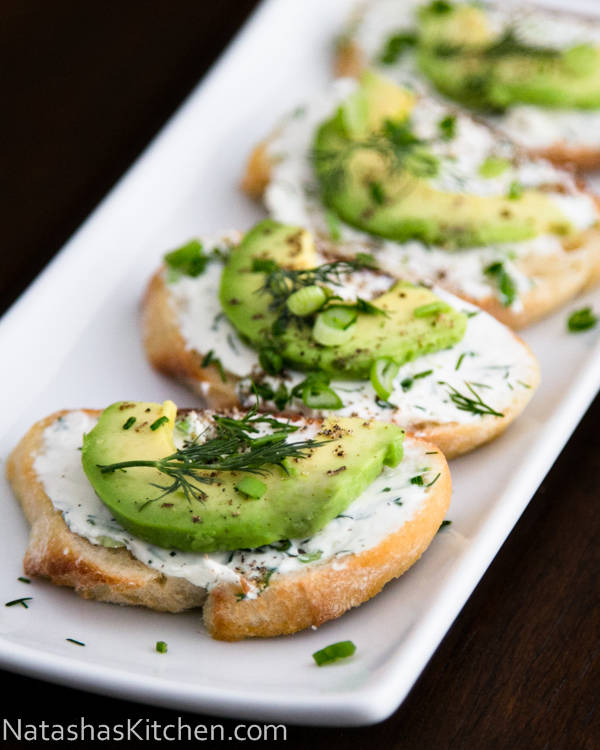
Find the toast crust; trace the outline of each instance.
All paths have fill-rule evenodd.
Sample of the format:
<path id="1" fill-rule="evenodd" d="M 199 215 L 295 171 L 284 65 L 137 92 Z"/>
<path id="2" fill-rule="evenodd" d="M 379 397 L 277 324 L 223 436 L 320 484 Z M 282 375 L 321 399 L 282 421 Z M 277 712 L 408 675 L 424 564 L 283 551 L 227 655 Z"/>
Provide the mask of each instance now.
<path id="1" fill-rule="evenodd" d="M 230 641 L 251 637 L 267 637 L 291 633 L 336 617 L 374 596 L 390 580 L 400 575 L 421 556 L 439 528 L 450 502 L 451 480 L 446 460 L 440 452 L 429 456 L 433 471 L 440 475 L 414 517 L 373 547 L 358 554 L 317 565 L 292 574 L 274 574 L 268 587 L 255 598 L 239 599 L 245 584 L 217 584 L 209 593 L 184 579 L 162 574 L 138 561 L 125 548 L 111 549 L 96 545 L 71 531 L 47 495 L 34 467 L 35 458 L 43 448 L 43 432 L 50 424 L 68 412 L 64 409 L 34 424 L 14 449 L 7 462 L 7 476 L 31 526 L 30 537 L 24 561 L 24 573 L 45 578 L 57 585 L 71 587 L 82 597 L 111 603 L 143 606 L 155 610 L 175 613 L 204 605 L 204 622 L 212 638 Z M 99 416 L 98 410 L 83 410 L 91 416 Z M 422 443 L 424 452 L 435 447 Z"/>
<path id="2" fill-rule="evenodd" d="M 148 358 L 153 367 L 160 372 L 180 380 L 198 394 L 207 408 L 216 409 L 241 407 L 236 394 L 237 378 L 226 372 L 227 383 L 223 383 L 212 365 L 207 369 L 199 366 L 205 354 L 187 348 L 178 326 L 176 313 L 170 301 L 168 289 L 161 268 L 151 279 L 144 301 L 144 326 L 143 337 Z M 403 423 L 399 413 L 397 422 L 409 434 L 437 445 L 447 458 L 453 458 L 492 440 L 502 433 L 517 416 L 523 411 L 539 381 L 539 372 L 535 358 L 526 345 L 515 336 L 531 359 L 532 367 L 531 390 L 515 391 L 510 407 L 504 410 L 503 417 L 484 415 L 477 422 L 464 424 L 456 422 L 442 424 L 425 423 L 408 427 Z M 194 367 L 185 368 L 189 361 Z"/>
<path id="3" fill-rule="evenodd" d="M 42 450 L 44 429 L 68 411 L 64 410 L 53 414 L 33 426 L 14 449 L 7 462 L 6 474 L 32 528 L 23 564 L 25 575 L 46 578 L 56 585 L 71 587 L 84 598 L 120 604 L 141 605 L 159 611 L 178 612 L 203 604 L 205 593 L 184 579 L 167 576 L 139 562 L 124 548 L 111 549 L 96 545 L 70 531 L 60 512 L 55 509 L 36 473 L 34 466 L 35 458 Z M 98 410 L 83 410 L 91 416 L 100 416 Z"/>
<path id="4" fill-rule="evenodd" d="M 518 330 L 534 323 L 559 308 L 582 291 L 600 281 L 600 229 L 590 229 L 582 234 L 581 242 L 576 245 L 563 242 L 564 255 L 522 258 L 516 262 L 524 273 L 536 278 L 536 285 L 520 296 L 521 309 L 503 306 L 499 299 L 493 296 L 476 299 L 471 297 L 458 288 L 439 280 L 435 282 L 457 296 L 479 307 L 509 327 Z M 268 164 L 268 138 L 255 148 L 248 159 L 241 184 L 251 198 L 260 199 L 269 183 L 272 162 Z M 327 249 L 333 255 L 348 256 L 331 242 Z M 593 196 L 595 203 L 600 206 L 600 198 Z M 260 172 L 256 167 L 260 161 Z"/>

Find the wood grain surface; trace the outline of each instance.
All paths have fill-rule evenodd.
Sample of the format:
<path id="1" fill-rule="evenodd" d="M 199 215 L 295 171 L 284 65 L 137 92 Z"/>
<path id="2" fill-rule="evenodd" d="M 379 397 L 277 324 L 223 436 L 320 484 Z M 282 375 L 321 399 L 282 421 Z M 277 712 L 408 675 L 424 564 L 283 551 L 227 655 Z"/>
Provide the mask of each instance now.
<path id="1" fill-rule="evenodd" d="M 382 748 L 426 750 L 433 748 L 527 748 L 531 750 L 595 750 L 600 747 L 600 584 L 600 403 L 597 399 L 402 707 L 387 722 L 355 730 L 288 726 L 287 748 Z M 0 255 L 0 310 L 4 310 L 29 283 L 130 164 L 214 60 L 253 7 L 253 0 L 201 0 L 102 2 L 71 0 L 4 0 L 0 5 L 0 68 L 3 77 L 0 158 L 3 251 Z M 179 713 L 96 696 L 0 671 L 3 697 L 0 719 L 21 717 L 24 722 L 69 721 L 84 715 L 89 722 L 117 723 L 127 719 L 148 718 L 167 724 Z M 188 722 L 224 723 L 228 732 L 236 721 L 181 714 Z"/>

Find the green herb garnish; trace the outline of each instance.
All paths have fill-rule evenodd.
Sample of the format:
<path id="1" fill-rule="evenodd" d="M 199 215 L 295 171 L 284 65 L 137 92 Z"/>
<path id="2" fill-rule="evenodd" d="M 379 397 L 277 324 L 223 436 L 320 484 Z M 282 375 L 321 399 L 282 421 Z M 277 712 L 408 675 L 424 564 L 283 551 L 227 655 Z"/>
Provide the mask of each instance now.
<path id="1" fill-rule="evenodd" d="M 353 655 L 356 650 L 355 644 L 351 641 L 347 640 L 331 644 L 313 653 L 313 658 L 318 666 L 322 666 Z"/>
<path id="2" fill-rule="evenodd" d="M 438 126 L 442 139 L 448 141 L 453 139 L 456 135 L 456 131 L 457 119 L 455 115 L 447 115 L 439 121 Z"/>
<path id="3" fill-rule="evenodd" d="M 30 584 L 31 582 L 32 581 L 28 578 L 21 576 L 17 578 L 17 580 L 23 583 Z"/>
<path id="4" fill-rule="evenodd" d="M 98 466 L 103 474 L 134 467 L 153 467 L 171 480 L 169 485 L 154 485 L 162 492 L 141 505 L 140 509 L 180 489 L 189 502 L 203 500 L 206 495 L 200 485 L 218 481 L 216 474 L 221 471 L 243 471 L 258 475 L 268 475 L 271 471 L 270 466 L 279 466 L 288 474 L 285 458 L 306 458 L 314 448 L 324 445 L 327 441 L 310 440 L 295 442 L 286 442 L 286 435 L 299 429 L 294 425 L 279 421 L 272 417 L 257 414 L 255 406 L 241 419 L 214 415 L 213 419 L 216 436 L 201 443 L 198 439 L 184 442 L 184 446 L 165 458 L 153 460 L 133 460 Z M 259 424 L 272 426 L 273 432 L 263 437 L 256 437 Z"/>
<path id="5" fill-rule="evenodd" d="M 203 246 L 198 240 L 194 239 L 177 249 L 165 255 L 165 262 L 169 268 L 182 274 L 194 277 L 201 275 L 204 271 L 210 257 L 204 253 Z"/>
<path id="6" fill-rule="evenodd" d="M 164 641 L 157 641 L 155 647 L 156 652 L 161 653 L 167 653 L 168 647 L 166 642 Z"/>
<path id="7" fill-rule="evenodd" d="M 503 262 L 499 261 L 490 265 L 484 269 L 485 274 L 494 279 L 500 293 L 503 306 L 509 306 L 514 303 L 517 296 L 517 286 L 514 280 L 506 270 Z"/>
<path id="8" fill-rule="evenodd" d="M 214 364 L 218 371 L 221 379 L 224 384 L 227 379 L 223 366 L 219 358 L 214 355 L 214 350 L 211 349 L 204 357 L 201 363 L 201 367 L 208 367 L 209 365 Z"/>
<path id="9" fill-rule="evenodd" d="M 417 34 L 413 32 L 401 32 L 393 35 L 388 38 L 379 56 L 379 60 L 382 64 L 389 65 L 393 64 L 408 50 L 414 47 L 418 43 Z"/>
<path id="10" fill-rule="evenodd" d="M 136 417 L 134 416 L 130 416 L 123 425 L 122 429 L 127 430 L 131 428 L 136 421 Z"/>
<path id="11" fill-rule="evenodd" d="M 479 415 L 490 415 L 503 418 L 504 414 L 497 411 L 483 401 L 470 383 L 464 382 L 471 395 L 461 393 L 453 386 L 443 381 L 437 381 L 441 385 L 445 385 L 449 391 L 449 395 L 451 400 L 459 410 L 467 411 Z"/>
<path id="12" fill-rule="evenodd" d="M 28 607 L 27 602 L 31 601 L 33 597 L 22 597 L 5 603 L 5 607 L 11 607 L 19 604 L 27 609 Z"/>
<path id="13" fill-rule="evenodd" d="M 579 332 L 588 330 L 596 325 L 598 321 L 598 317 L 594 313 L 591 307 L 585 307 L 570 314 L 567 321 L 568 330 L 572 332 Z"/>
<path id="14" fill-rule="evenodd" d="M 155 431 L 159 428 L 164 424 L 168 423 L 169 420 L 167 416 L 163 415 L 157 419 L 150 425 L 150 430 Z"/>
<path id="15" fill-rule="evenodd" d="M 438 530 L 438 532 L 450 525 L 451 525 L 452 521 L 450 520 L 443 520 Z"/>
<path id="16" fill-rule="evenodd" d="M 85 647 L 86 644 L 78 640 L 71 638 L 65 638 L 66 641 L 82 647 Z"/>

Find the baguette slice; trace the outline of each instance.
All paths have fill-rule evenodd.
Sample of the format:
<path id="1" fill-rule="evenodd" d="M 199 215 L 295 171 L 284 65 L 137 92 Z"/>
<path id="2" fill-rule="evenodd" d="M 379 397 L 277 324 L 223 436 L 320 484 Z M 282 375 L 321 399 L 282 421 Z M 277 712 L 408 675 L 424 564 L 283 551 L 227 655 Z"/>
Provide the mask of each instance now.
<path id="1" fill-rule="evenodd" d="M 239 582 L 216 583 L 207 590 L 182 578 L 166 575 L 140 562 L 125 548 L 109 549 L 93 543 L 71 531 L 48 495 L 35 467 L 36 457 L 45 450 L 45 430 L 70 413 L 63 409 L 36 423 L 21 440 L 8 459 L 7 476 L 31 526 L 30 538 L 24 561 L 26 575 L 43 577 L 58 585 L 71 587 L 84 598 L 120 604 L 139 605 L 155 610 L 175 613 L 204 605 L 204 623 L 212 638 L 231 641 L 249 637 L 266 637 L 292 633 L 311 626 L 317 626 L 366 601 L 380 591 L 387 582 L 400 575 L 419 559 L 439 529 L 450 501 L 451 478 L 444 456 L 428 443 L 407 438 L 404 447 L 422 466 L 425 460 L 431 473 L 440 475 L 431 486 L 422 488 L 413 513 L 371 546 L 354 553 L 308 563 L 298 571 L 273 574 L 267 586 L 254 597 L 243 598 L 253 587 L 252 582 L 240 575 Z M 84 410 L 89 417 L 99 417 L 100 411 Z"/>
<path id="2" fill-rule="evenodd" d="M 184 337 L 176 308 L 165 279 L 165 269 L 159 269 L 149 283 L 142 305 L 142 324 L 144 345 L 149 361 L 156 370 L 185 384 L 201 397 L 203 406 L 216 410 L 242 407 L 237 388 L 242 377 L 224 369 L 225 383 L 215 364 L 201 365 L 208 351 L 199 351 L 189 344 Z M 518 356 L 527 373 L 527 388 L 516 388 L 510 392 L 510 399 L 502 408 L 503 416 L 483 415 L 470 422 L 426 419 L 410 421 L 400 408 L 393 410 L 383 410 L 380 418 L 392 421 L 404 428 L 411 435 L 435 443 L 449 459 L 467 452 L 499 436 L 522 412 L 531 398 L 539 382 L 539 369 L 535 357 L 519 338 L 504 328 L 503 334 L 518 342 Z M 495 321 L 489 320 L 492 327 L 499 327 Z M 359 416 L 373 417 L 359 412 Z"/>
<path id="3" fill-rule="evenodd" d="M 396 2 L 397 12 L 392 19 L 389 14 L 390 0 L 369 0 L 358 4 L 350 15 L 344 31 L 336 43 L 333 64 L 335 76 L 357 78 L 367 67 L 379 64 L 377 58 L 382 48 L 385 35 L 381 37 L 379 49 L 375 51 L 372 47 L 376 37 L 375 30 L 382 22 L 387 23 L 387 31 L 389 35 L 400 32 L 410 32 L 415 26 L 418 7 L 427 5 L 427 0 L 403 0 L 402 7 Z M 506 113 L 489 118 L 491 123 L 523 146 L 531 157 L 546 159 L 561 167 L 575 167 L 584 171 L 600 169 L 600 135 L 596 136 L 597 144 L 571 142 L 565 137 L 558 137 L 552 142 L 545 141 L 544 145 L 533 146 L 531 139 L 522 137 L 523 122 L 516 123 L 511 120 L 511 108 Z M 498 5 L 497 10 L 508 14 L 532 11 L 541 12 L 550 17 L 562 17 L 568 22 L 571 18 L 584 23 L 591 29 L 590 42 L 593 38 L 593 31 L 600 28 L 600 18 L 596 15 L 589 15 L 569 9 L 542 8 L 532 3 L 521 3 L 514 5 L 489 2 L 488 6 Z M 440 96 L 426 76 L 418 68 L 416 62 L 408 59 L 414 56 L 409 51 L 401 56 L 397 72 L 400 79 L 429 94 Z M 368 50 L 361 43 L 361 27 L 367 26 Z M 395 77 L 396 69 L 393 65 L 380 65 L 383 71 Z M 548 113 L 551 118 L 554 113 L 553 108 L 533 107 L 542 114 Z M 597 131 L 597 118 L 589 122 L 588 134 Z M 540 44 L 544 41 L 540 35 Z M 515 113 L 521 108 L 515 107 Z"/>
<path id="4" fill-rule="evenodd" d="M 561 307 L 580 293 L 600 281 L 600 229 L 592 227 L 573 239 L 563 238 L 551 252 L 525 254 L 512 261 L 519 272 L 532 281 L 530 288 L 519 293 L 519 306 L 505 306 L 497 295 L 491 293 L 487 296 L 475 297 L 466 290 L 457 274 L 452 278 L 442 264 L 437 268 L 420 266 L 414 262 L 414 268 L 403 266 L 403 276 L 416 283 L 435 284 L 479 307 L 495 317 L 503 323 L 516 330 L 526 327 L 547 316 Z M 272 172 L 278 160 L 269 147 L 277 135 L 275 131 L 272 137 L 261 142 L 253 150 L 248 158 L 240 187 L 253 199 L 263 199 L 271 181 Z M 370 243 L 367 234 L 359 243 L 355 240 L 332 242 L 323 228 L 315 227 L 312 231 L 319 234 L 320 240 L 327 245 L 327 251 L 330 255 L 345 258 L 354 257 L 361 244 L 360 251 L 366 250 L 377 258 L 381 269 L 393 275 L 398 274 L 398 266 L 403 262 L 401 257 L 394 259 L 381 252 L 379 242 Z M 600 208 L 600 199 L 590 193 L 591 197 Z M 276 216 L 281 220 L 286 220 L 284 216 Z"/>

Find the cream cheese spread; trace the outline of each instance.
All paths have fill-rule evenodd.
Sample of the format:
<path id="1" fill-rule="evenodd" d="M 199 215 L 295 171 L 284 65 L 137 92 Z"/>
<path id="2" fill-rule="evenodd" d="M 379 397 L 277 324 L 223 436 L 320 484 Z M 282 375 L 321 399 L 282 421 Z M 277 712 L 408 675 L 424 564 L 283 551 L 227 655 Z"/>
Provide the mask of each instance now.
<path id="1" fill-rule="evenodd" d="M 126 547 L 136 559 L 165 575 L 183 578 L 200 587 L 209 589 L 219 583 L 239 582 L 242 577 L 251 585 L 249 596 L 256 595 L 274 573 L 290 573 L 331 561 L 343 566 L 345 557 L 374 547 L 393 531 L 412 519 L 419 511 L 436 480 L 436 472 L 431 469 L 431 457 L 423 446 L 408 437 L 405 441 L 404 458 L 396 468 L 385 467 L 380 476 L 341 514 L 315 535 L 307 539 L 295 539 L 250 550 L 206 554 L 192 553 L 158 547 L 138 539 L 121 527 L 95 493 L 83 471 L 80 451 L 83 435 L 94 427 L 96 419 L 82 411 L 72 411 L 53 422 L 44 431 L 42 448 L 35 458 L 34 469 L 46 493 L 71 530 L 92 543 L 112 547 Z M 178 441 L 198 435 L 205 427 L 200 416 L 192 412 L 175 427 Z M 315 436 L 315 425 L 306 425 L 291 435 L 290 440 L 302 440 Z M 416 476 L 422 476 L 422 484 L 410 482 Z"/>

